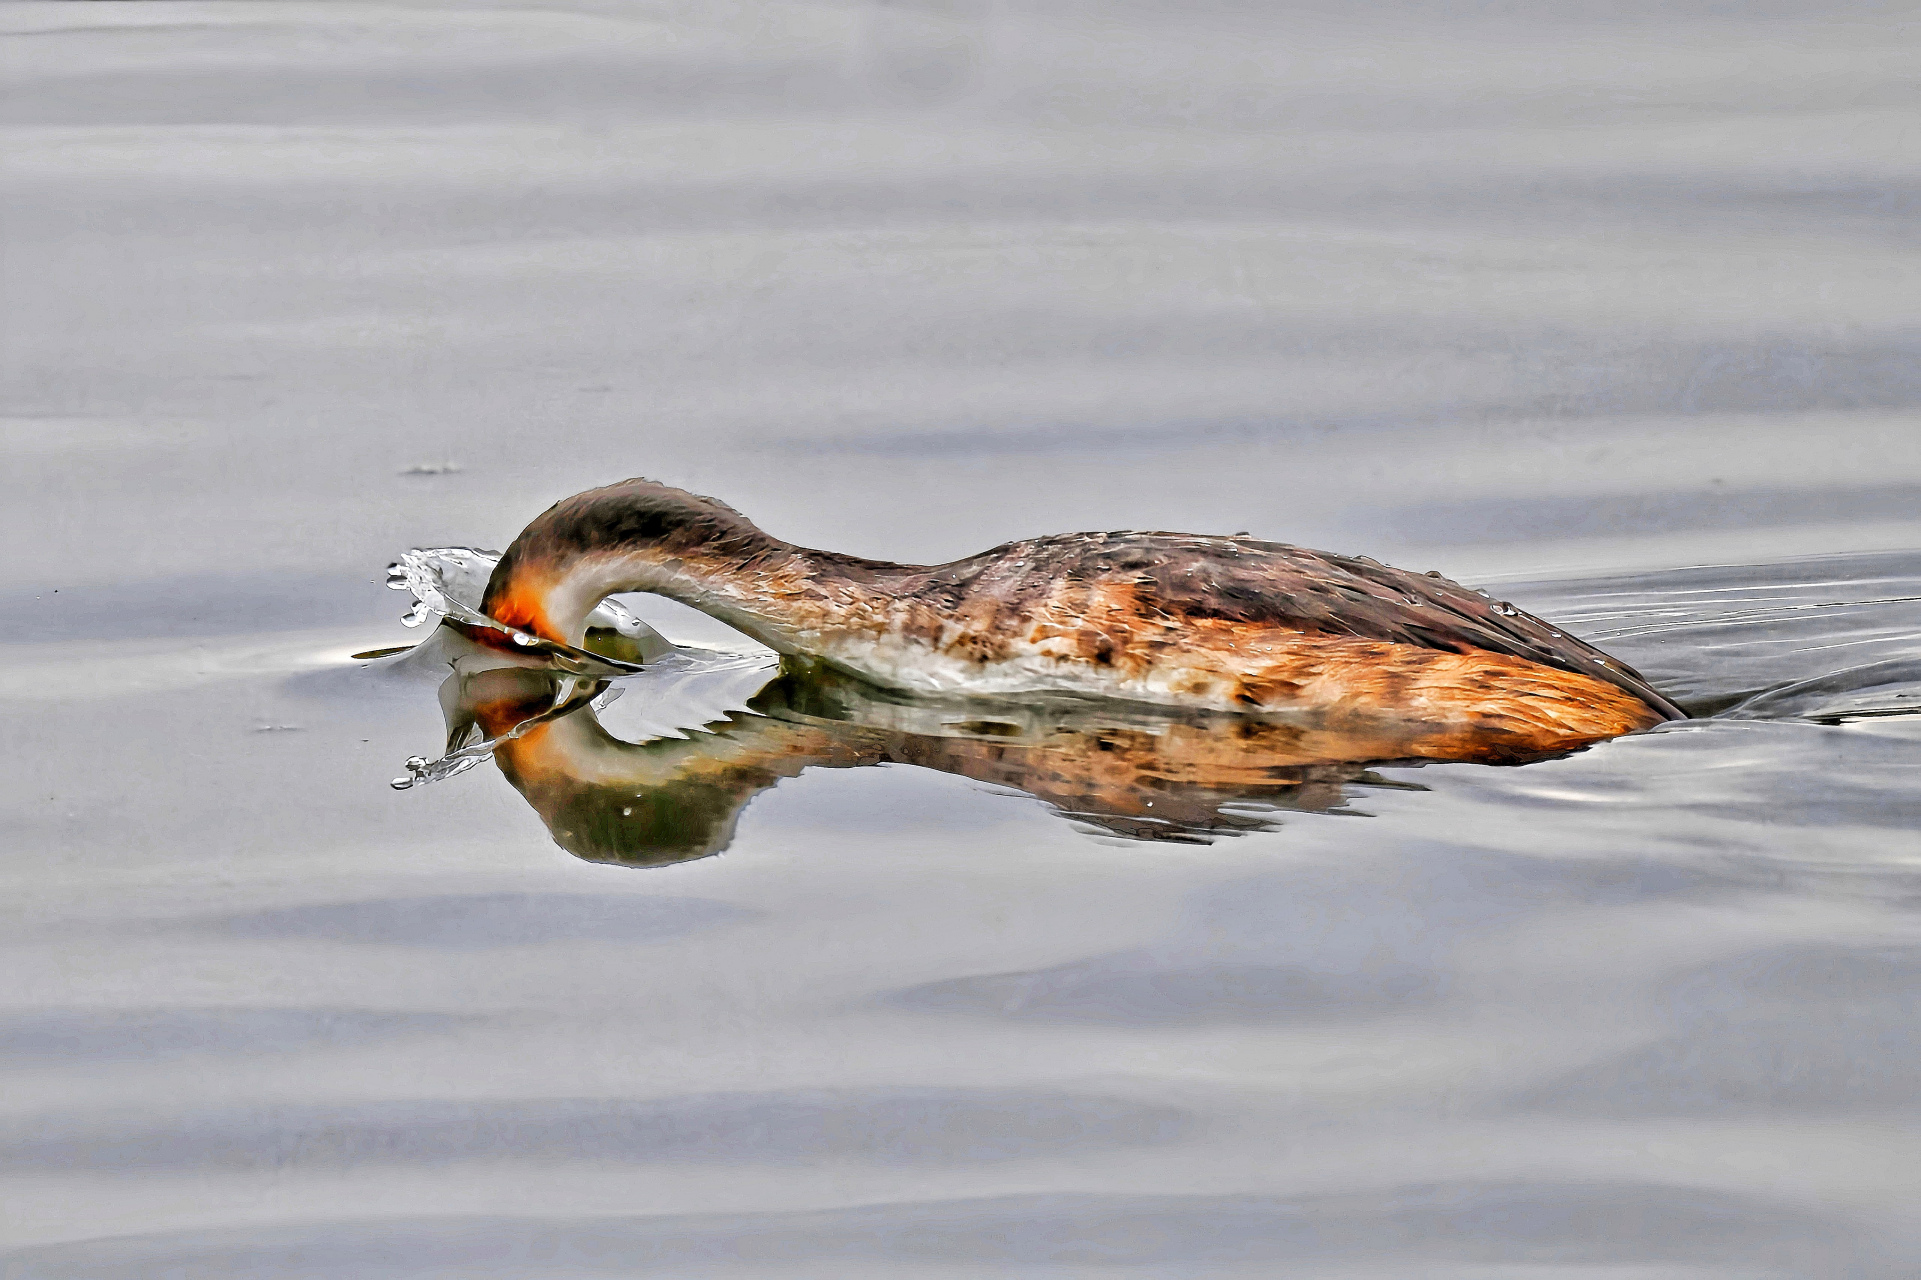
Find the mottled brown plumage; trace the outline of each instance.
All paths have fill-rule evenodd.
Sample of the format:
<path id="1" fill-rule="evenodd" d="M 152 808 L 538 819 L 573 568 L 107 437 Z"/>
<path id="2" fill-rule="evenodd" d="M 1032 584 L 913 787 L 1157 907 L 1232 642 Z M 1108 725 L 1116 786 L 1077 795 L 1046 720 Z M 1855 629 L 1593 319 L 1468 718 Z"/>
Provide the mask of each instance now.
<path id="1" fill-rule="evenodd" d="M 538 517 L 509 548 L 492 577 L 483 607 L 496 619 L 554 640 L 579 645 L 587 611 L 614 591 L 651 591 L 682 600 L 788 654 L 815 658 L 885 686 L 932 693 L 1070 692 L 1202 708 L 1405 718 L 1471 730 L 1531 751 L 1567 749 L 1685 715 L 1632 670 L 1538 619 L 1440 577 L 1250 538 L 1131 532 L 1071 534 L 1015 542 L 942 566 L 902 565 L 800 548 L 771 537 L 719 501 L 637 479 L 576 495 Z"/>

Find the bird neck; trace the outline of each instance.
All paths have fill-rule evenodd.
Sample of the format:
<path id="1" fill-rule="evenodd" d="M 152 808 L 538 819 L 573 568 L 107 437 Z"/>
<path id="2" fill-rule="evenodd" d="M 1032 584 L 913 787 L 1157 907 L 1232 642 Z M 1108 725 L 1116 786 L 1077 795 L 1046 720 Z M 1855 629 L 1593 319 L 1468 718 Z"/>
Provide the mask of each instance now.
<path id="1" fill-rule="evenodd" d="M 496 565 L 483 601 L 483 610 L 501 623 L 568 645 L 581 645 L 588 615 L 606 596 L 626 592 L 648 592 L 680 601 L 784 653 L 805 652 L 826 634 L 873 622 L 916 570 L 912 568 L 805 549 L 771 536 L 723 503 L 639 478 L 580 494 L 555 505 L 527 526 Z"/>
<path id="2" fill-rule="evenodd" d="M 816 575 L 808 553 L 766 538 L 767 545 L 748 550 L 734 547 L 669 551 L 657 545 L 643 544 L 587 550 L 575 555 L 524 560 L 509 566 L 504 559 L 489 588 L 484 611 L 507 625 L 577 647 L 583 642 L 588 614 L 609 595 L 631 592 L 651 593 L 680 601 L 781 651 L 790 650 L 782 625 L 782 602 Z"/>
<path id="3" fill-rule="evenodd" d="M 710 545 L 669 549 L 649 542 L 583 550 L 570 555 L 504 558 L 489 585 L 483 611 L 506 625 L 579 648 L 584 641 L 587 615 L 607 596 L 630 592 L 650 593 L 679 601 L 786 655 L 814 652 L 825 639 L 882 626 L 890 605 L 925 570 L 796 547 L 755 530 L 752 538 L 726 539 Z"/>

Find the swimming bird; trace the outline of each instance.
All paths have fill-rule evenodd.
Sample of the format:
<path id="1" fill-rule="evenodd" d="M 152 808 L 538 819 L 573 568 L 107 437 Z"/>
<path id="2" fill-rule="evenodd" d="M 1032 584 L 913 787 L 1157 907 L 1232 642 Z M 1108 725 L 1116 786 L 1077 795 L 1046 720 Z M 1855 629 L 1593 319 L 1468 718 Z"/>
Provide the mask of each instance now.
<path id="1" fill-rule="evenodd" d="M 1253 538 L 1157 532 L 1083 532 L 1015 541 L 945 565 L 907 565 L 806 548 L 770 536 L 724 502 L 637 477 L 569 497 L 537 517 L 511 544 L 491 574 L 481 610 L 511 629 L 578 647 L 589 611 L 611 593 L 650 592 L 684 602 L 786 655 L 813 659 L 884 687 L 926 694 L 1068 693 L 1225 711 L 1410 720 L 1450 728 L 1454 740 L 1479 744 L 1450 758 L 1522 757 L 1567 750 L 1687 715 L 1628 667 L 1537 618 L 1439 576 Z M 475 638 L 511 647 L 505 632 Z"/>

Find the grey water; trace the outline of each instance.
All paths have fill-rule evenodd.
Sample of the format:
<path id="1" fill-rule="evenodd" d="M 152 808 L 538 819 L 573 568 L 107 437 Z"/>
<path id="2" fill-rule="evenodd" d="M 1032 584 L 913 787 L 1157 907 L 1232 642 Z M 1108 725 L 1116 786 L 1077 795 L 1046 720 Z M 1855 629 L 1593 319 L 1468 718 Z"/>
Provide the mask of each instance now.
<path id="1" fill-rule="evenodd" d="M 1907 1277 L 1921 1267 L 1921 250 L 1920 50 L 1912 8 L 1893 4 L 997 3 L 94 3 L 0 4 L 0 395 L 0 703 L 0 1277 L 722 1276 Z M 876 746 L 739 778 L 697 832 L 584 841 L 508 758 L 402 791 L 391 780 L 447 747 L 449 719 L 431 663 L 352 655 L 417 642 L 384 567 L 408 547 L 501 546 L 553 499 L 634 473 L 714 494 L 796 543 L 921 563 L 1075 528 L 1242 531 L 1469 580 L 1634 664 L 1697 717 L 1535 765 L 1395 764 L 1204 793 L 1079 792 L 1019 757 L 1028 721 L 918 715 L 865 695 L 780 683 L 723 628 L 664 601 L 624 601 L 680 654 L 583 710 L 674 785 L 717 758 L 716 722 L 885 730 Z"/>

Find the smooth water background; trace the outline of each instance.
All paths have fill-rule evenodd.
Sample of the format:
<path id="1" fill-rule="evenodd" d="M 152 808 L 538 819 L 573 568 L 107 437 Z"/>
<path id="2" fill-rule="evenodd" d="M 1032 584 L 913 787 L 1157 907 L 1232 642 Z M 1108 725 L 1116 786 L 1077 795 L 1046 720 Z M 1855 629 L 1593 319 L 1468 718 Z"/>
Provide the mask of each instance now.
<path id="1" fill-rule="evenodd" d="M 1910 1276 L 1921 1263 L 1921 787 L 1912 717 L 1812 723 L 1818 710 L 1893 710 L 1916 689 L 1916 605 L 1835 603 L 1921 596 L 1921 345 L 1915 11 L 1899 4 L 1006 4 L 328 4 L 289 2 L 1 5 L 5 458 L 0 474 L 0 691 L 6 715 L 0 965 L 0 1276 Z M 1095 840 L 1031 801 L 908 768 L 808 773 L 755 802 L 726 856 L 646 873 L 575 862 L 491 770 L 400 795 L 386 781 L 443 732 L 432 692 L 345 656 L 405 639 L 383 565 L 407 545 L 501 545 L 555 497 L 636 472 L 716 494 L 796 542 L 903 560 L 945 560 L 1013 537 L 1087 527 L 1242 531 L 1492 581 L 1706 706 L 1879 663 L 1751 719 L 1688 723 L 1524 770 L 1435 765 L 1269 832 L 1181 849 Z"/>

